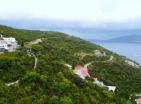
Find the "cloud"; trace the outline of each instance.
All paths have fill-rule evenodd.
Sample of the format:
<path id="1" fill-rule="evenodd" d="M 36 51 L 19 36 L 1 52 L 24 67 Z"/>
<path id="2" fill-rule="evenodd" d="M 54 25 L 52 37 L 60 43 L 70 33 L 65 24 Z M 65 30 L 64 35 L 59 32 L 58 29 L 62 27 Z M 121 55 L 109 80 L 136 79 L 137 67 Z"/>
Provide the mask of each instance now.
<path id="1" fill-rule="evenodd" d="M 40 18 L 44 19 L 48 18 L 55 19 L 70 20 L 89 21 L 99 22 L 104 21 L 102 22 L 109 21 L 127 21 L 131 19 L 133 20 L 138 18 L 139 20 L 141 17 L 141 5 L 140 7 L 141 1 L 139 0 L 0 0 L 0 5 L 1 3 L 0 10 L 0 18 Z"/>

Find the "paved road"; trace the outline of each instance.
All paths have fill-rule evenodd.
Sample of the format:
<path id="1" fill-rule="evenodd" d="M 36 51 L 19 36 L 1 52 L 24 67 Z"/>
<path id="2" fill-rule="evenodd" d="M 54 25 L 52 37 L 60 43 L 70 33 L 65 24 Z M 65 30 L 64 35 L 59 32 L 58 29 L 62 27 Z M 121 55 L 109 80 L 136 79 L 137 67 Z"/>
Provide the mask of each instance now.
<path id="1" fill-rule="evenodd" d="M 30 51 L 27 51 L 28 55 L 30 56 L 34 56 L 34 71 L 37 67 L 38 61 L 38 59 L 35 54 L 31 52 L 31 47 L 32 45 L 37 44 L 43 41 L 41 40 L 43 39 L 38 39 L 34 40 L 30 42 L 26 45 L 29 49 Z"/>
<path id="2" fill-rule="evenodd" d="M 37 68 L 38 58 L 34 55 L 35 60 L 34 65 L 34 70 Z"/>
<path id="3" fill-rule="evenodd" d="M 20 83 L 19 82 L 19 80 L 16 81 L 8 83 L 6 83 L 7 86 L 11 86 L 12 85 Z"/>

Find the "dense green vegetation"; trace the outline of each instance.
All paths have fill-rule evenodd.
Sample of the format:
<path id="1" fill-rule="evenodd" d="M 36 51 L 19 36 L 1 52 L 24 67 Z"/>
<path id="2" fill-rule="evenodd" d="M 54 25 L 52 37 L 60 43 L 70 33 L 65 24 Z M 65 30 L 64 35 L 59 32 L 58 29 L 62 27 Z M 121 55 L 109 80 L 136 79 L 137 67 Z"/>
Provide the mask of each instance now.
<path id="1" fill-rule="evenodd" d="M 131 67 L 125 64 L 124 61 L 126 58 L 118 55 L 90 42 L 82 40 L 82 39 L 67 35 L 62 33 L 54 32 L 46 32 L 31 30 L 27 30 L 15 29 L 8 27 L 0 26 L 0 33 L 8 36 L 12 36 L 16 38 L 19 42 L 22 46 L 15 52 L 6 52 L 0 55 L 0 104 L 127 104 L 135 104 L 134 99 L 129 99 L 130 94 L 139 93 L 141 88 L 141 80 L 140 76 L 141 74 L 141 70 L 136 68 Z M 85 64 L 92 61 L 96 62 L 88 68 L 91 76 L 96 76 L 106 84 L 109 85 L 113 85 L 117 86 L 117 90 L 115 93 L 107 91 L 107 88 L 102 88 L 98 86 L 92 82 L 92 78 L 88 78 L 85 80 L 83 80 L 78 76 L 73 73 L 73 69 L 66 67 L 65 64 L 70 64 L 74 67 L 77 63 Z M 94 50 L 99 50 L 106 53 L 107 56 L 101 58 L 91 55 L 87 55 L 82 58 L 80 54 L 81 52 L 89 54 L 92 54 Z M 42 42 L 35 44 L 31 46 L 31 52 L 28 52 L 29 48 L 26 47 L 27 43 L 38 38 L 42 38 Z M 7 83 L 17 81 L 18 79 L 20 83 L 9 86 L 7 86 Z M 109 62 L 104 60 L 109 60 L 111 54 L 115 58 Z M 34 70 L 35 60 L 35 56 L 37 59 L 37 66 Z M 22 45 L 26 42 L 25 46 Z"/>
<path id="2" fill-rule="evenodd" d="M 22 42 L 26 42 L 31 41 L 35 39 L 40 38 L 44 36 L 44 32 L 43 31 L 33 30 L 29 30 L 17 29 L 5 26 L 1 25 L 0 26 L 0 33 L 7 36 L 11 37 L 11 36 L 16 38 L 17 41 L 18 39 L 19 44 L 22 44 Z"/>
<path id="3" fill-rule="evenodd" d="M 22 63 L 25 65 L 26 69 L 16 66 L 16 60 L 12 60 L 9 64 L 15 66 L 15 69 L 13 70 L 13 68 L 4 64 L 3 62 L 3 65 L 7 66 L 2 69 L 1 70 L 1 74 L 3 77 L 1 78 L 0 87 L 0 103 L 3 104 L 32 104 L 30 103 L 36 104 L 34 103 L 41 104 L 91 104 L 95 104 L 93 103 L 102 104 L 113 104 L 115 101 L 115 94 L 107 91 L 107 89 L 101 88 L 89 81 L 81 80 L 78 76 L 73 73 L 71 69 L 67 68 L 59 58 L 58 59 L 54 56 L 50 54 L 45 54 L 47 55 L 38 55 L 39 63 L 38 61 L 38 66 L 36 70 L 30 68 L 30 64 L 33 65 L 28 58 L 30 56 L 21 56 L 26 58 L 24 59 L 18 60 L 19 63 Z M 20 81 L 18 85 L 16 84 L 8 87 L 5 83 L 9 82 L 13 82 L 19 79 Z M 8 55 L 7 53 L 2 55 L 2 57 L 6 56 L 10 58 L 8 59 L 15 57 L 14 53 L 11 54 L 13 55 Z M 17 55 L 17 59 L 20 59 L 21 57 Z M 10 69 L 14 71 L 10 74 Z M 28 63 L 24 63 L 25 59 Z"/>
<path id="4" fill-rule="evenodd" d="M 21 77 L 25 74 L 27 70 L 31 70 L 34 64 L 34 60 L 33 57 L 26 56 L 28 55 L 22 52 L 14 52 L 10 53 L 6 52 L 5 54 L 1 55 L 0 56 L 0 72 L 1 80 L 5 81 L 6 82 L 10 82 L 16 80 Z"/>
<path id="5" fill-rule="evenodd" d="M 141 92 L 141 77 L 139 77 L 141 74 L 141 70 L 139 69 L 133 68 L 124 64 L 122 63 L 124 62 L 117 61 L 119 62 L 107 63 L 96 63 L 92 66 L 91 67 L 91 75 L 95 75 L 100 79 L 106 83 L 108 85 L 113 85 L 117 86 L 118 92 L 118 94 L 121 96 L 125 96 L 123 97 L 129 98 L 130 94 L 133 93 Z"/>

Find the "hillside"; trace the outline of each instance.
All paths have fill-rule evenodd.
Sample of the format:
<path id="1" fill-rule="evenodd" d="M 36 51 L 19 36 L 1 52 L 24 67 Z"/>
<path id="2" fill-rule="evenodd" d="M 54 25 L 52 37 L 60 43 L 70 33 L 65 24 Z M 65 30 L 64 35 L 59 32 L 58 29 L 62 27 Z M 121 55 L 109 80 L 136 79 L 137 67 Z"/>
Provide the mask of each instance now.
<path id="1" fill-rule="evenodd" d="M 0 26 L 0 33 L 2 34 L 6 34 L 6 36 L 10 36 L 8 37 L 12 36 L 16 38 L 18 41 L 20 45 L 22 42 L 28 42 L 34 40 L 38 38 L 40 38 L 44 36 L 44 31 L 35 30 L 31 30 L 17 29 L 5 26 L 1 25 Z"/>
<path id="2" fill-rule="evenodd" d="M 141 92 L 141 68 L 134 67 L 129 65 L 124 62 L 127 58 L 114 53 L 107 50 L 102 47 L 84 40 L 62 33 L 56 32 L 41 31 L 33 30 L 29 30 L 15 29 L 8 27 L 4 26 L 0 26 L 0 33 L 9 36 L 15 37 L 22 45 L 17 51 L 13 52 L 5 52 L 0 55 L 0 104 L 47 104 L 124 104 L 129 103 L 134 104 L 135 96 L 129 96 Z M 92 64 L 88 67 L 91 77 L 89 77 L 84 80 L 74 73 L 73 71 L 76 65 L 80 64 L 84 65 L 92 61 Z M 114 92 L 110 92 L 107 88 L 99 86 L 93 83 L 93 76 L 95 76 L 102 81 L 107 85 L 117 86 L 117 90 Z M 98 50 L 105 53 L 107 55 L 103 57 L 98 57 L 93 54 L 94 50 Z M 42 41 L 37 44 L 28 43 L 37 39 L 42 39 Z M 72 68 L 67 67 L 65 64 L 68 64 L 72 66 Z"/>

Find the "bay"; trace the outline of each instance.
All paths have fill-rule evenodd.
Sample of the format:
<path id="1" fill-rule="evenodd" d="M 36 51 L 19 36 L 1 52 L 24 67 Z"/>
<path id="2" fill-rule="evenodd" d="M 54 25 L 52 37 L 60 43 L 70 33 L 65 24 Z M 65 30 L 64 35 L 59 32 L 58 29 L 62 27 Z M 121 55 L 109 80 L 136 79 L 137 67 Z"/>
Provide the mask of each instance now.
<path id="1" fill-rule="evenodd" d="M 110 50 L 119 54 L 127 57 L 135 61 L 141 65 L 141 44 L 131 43 L 124 43 L 110 42 L 93 42 L 104 47 Z"/>

